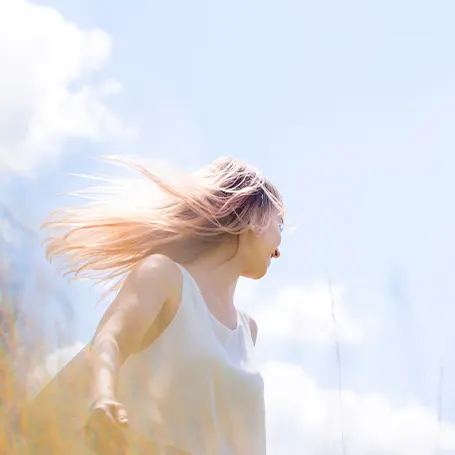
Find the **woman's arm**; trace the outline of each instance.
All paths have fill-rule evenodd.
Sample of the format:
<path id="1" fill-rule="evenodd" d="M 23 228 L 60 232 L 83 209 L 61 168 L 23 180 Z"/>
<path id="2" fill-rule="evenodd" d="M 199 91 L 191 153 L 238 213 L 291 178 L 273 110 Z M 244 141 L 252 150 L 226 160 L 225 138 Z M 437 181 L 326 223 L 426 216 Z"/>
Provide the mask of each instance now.
<path id="1" fill-rule="evenodd" d="M 157 317 L 164 308 L 173 315 L 177 310 L 181 297 L 182 278 L 177 266 L 169 258 L 159 255 L 153 255 L 146 259 L 133 270 L 126 280 L 118 295 L 107 310 L 100 323 L 92 340 L 93 368 L 93 399 L 95 403 L 100 400 L 110 399 L 115 400 L 117 380 L 120 367 L 131 354 L 140 350 L 144 336 L 154 323 Z"/>

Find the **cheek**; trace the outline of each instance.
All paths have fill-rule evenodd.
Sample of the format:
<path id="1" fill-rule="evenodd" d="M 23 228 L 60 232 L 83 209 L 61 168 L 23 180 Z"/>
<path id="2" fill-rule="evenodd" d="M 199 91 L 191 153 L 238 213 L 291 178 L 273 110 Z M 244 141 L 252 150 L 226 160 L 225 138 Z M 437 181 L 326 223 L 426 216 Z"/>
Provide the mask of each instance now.
<path id="1" fill-rule="evenodd" d="M 262 237 L 257 237 L 250 242 L 249 242 L 248 246 L 245 251 L 247 260 L 251 265 L 264 262 L 265 257 L 269 255 L 270 248 L 264 238 Z"/>
<path id="2" fill-rule="evenodd" d="M 278 245 L 279 243 L 279 237 L 274 233 L 267 232 L 258 239 L 256 246 L 256 252 L 260 254 L 261 256 L 265 254 L 265 255 L 269 256 Z"/>
<path id="3" fill-rule="evenodd" d="M 272 249 L 278 247 L 281 242 L 281 233 L 278 226 L 275 229 L 275 225 L 273 228 L 270 228 L 265 231 L 261 237 L 261 240 L 265 248 Z"/>
<path id="4" fill-rule="evenodd" d="M 254 263 L 258 261 L 261 262 L 265 259 L 271 256 L 274 249 L 279 246 L 281 239 L 281 233 L 278 225 L 272 225 L 261 233 L 252 233 L 251 231 L 249 238 L 245 238 L 244 248 L 244 252 L 248 258 L 248 261 L 252 261 Z"/>

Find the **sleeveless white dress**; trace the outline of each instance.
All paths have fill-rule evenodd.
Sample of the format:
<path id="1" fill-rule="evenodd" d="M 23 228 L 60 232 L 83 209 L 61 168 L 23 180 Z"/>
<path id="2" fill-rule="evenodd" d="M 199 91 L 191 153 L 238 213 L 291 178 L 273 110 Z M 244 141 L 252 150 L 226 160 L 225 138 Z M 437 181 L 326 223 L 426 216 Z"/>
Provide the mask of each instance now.
<path id="1" fill-rule="evenodd" d="M 129 357 L 120 370 L 117 397 L 127 410 L 130 429 L 126 431 L 137 439 L 169 445 L 190 455 L 266 455 L 264 392 L 263 380 L 253 361 L 253 345 L 248 318 L 243 312 L 237 311 L 237 327 L 233 330 L 226 327 L 211 314 L 194 279 L 184 267 L 179 265 L 183 276 L 181 301 L 178 310 L 170 323 L 156 340 L 144 350 Z M 52 432 L 59 432 L 63 440 L 75 439 L 73 435 L 81 429 L 87 416 L 90 377 L 84 359 L 88 354 L 83 351 L 49 385 L 37 402 L 36 411 L 37 419 L 43 422 L 52 420 Z M 67 455 L 92 453 L 83 449 L 79 437 L 67 450 L 63 443 L 61 453 Z M 149 455 L 142 450 L 133 451 L 136 455 Z M 44 433 L 49 425 L 43 424 Z"/>
<path id="2" fill-rule="evenodd" d="M 127 410 L 131 426 L 151 440 L 162 440 L 193 455 L 265 455 L 264 381 L 252 361 L 253 344 L 248 317 L 238 310 L 237 327 L 231 330 L 218 321 L 210 312 L 195 281 L 184 267 L 179 266 L 183 274 L 182 297 L 178 311 L 165 331 L 145 350 L 129 358 L 123 367 L 120 377 L 118 398 Z"/>

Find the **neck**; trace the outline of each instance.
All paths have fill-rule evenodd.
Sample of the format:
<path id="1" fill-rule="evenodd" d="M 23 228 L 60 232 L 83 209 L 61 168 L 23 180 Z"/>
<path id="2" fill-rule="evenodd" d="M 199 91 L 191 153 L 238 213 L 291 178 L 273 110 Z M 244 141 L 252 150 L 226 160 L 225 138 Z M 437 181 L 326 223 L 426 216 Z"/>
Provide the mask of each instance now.
<path id="1" fill-rule="evenodd" d="M 220 245 L 218 248 L 206 254 L 187 264 L 187 268 L 197 282 L 204 296 L 209 300 L 216 300 L 223 306 L 232 306 L 236 287 L 240 274 L 241 267 L 237 256 L 234 256 L 235 250 L 229 245 Z"/>

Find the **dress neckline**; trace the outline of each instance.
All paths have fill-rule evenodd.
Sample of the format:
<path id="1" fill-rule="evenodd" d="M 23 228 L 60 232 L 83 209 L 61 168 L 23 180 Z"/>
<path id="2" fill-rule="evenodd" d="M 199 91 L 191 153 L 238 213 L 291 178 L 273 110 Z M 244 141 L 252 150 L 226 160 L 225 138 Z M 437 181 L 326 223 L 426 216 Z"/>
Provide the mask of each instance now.
<path id="1" fill-rule="evenodd" d="M 189 277 L 193 283 L 202 302 L 208 314 L 213 321 L 223 329 L 231 333 L 235 332 L 239 329 L 240 325 L 240 321 L 239 312 L 237 308 L 235 308 L 236 314 L 236 327 L 232 328 L 228 326 L 219 320 L 211 311 L 205 300 L 200 288 L 196 280 L 186 267 L 181 264 L 179 265 Z"/>

